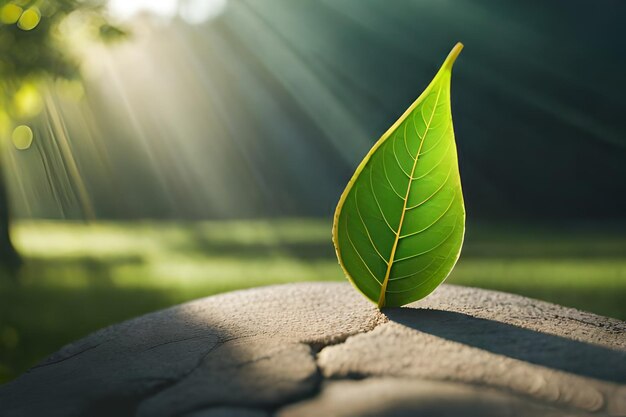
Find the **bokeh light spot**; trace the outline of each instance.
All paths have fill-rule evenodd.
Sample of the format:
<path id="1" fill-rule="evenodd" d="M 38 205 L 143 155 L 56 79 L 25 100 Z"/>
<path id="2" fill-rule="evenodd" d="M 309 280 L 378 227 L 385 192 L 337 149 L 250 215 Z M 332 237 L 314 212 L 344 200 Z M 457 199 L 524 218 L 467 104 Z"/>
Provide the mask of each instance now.
<path id="1" fill-rule="evenodd" d="M 23 9 L 19 6 L 12 3 L 10 3 L 3 6 L 0 10 L 0 22 L 6 24 L 13 24 L 17 22 L 22 14 Z"/>
<path id="2" fill-rule="evenodd" d="M 25 118 L 31 118 L 40 113 L 43 107 L 43 101 L 35 85 L 28 83 L 24 83 L 14 96 L 14 106 L 16 114 L 20 117 Z"/>
<path id="3" fill-rule="evenodd" d="M 13 130 L 12 139 L 14 146 L 19 150 L 24 150 L 28 149 L 31 145 L 33 140 L 33 133 L 30 127 L 24 125 L 20 125 Z"/>
<path id="4" fill-rule="evenodd" d="M 31 7 L 22 13 L 19 19 L 17 24 L 20 29 L 27 31 L 34 29 L 38 25 L 40 21 L 41 17 L 39 10 L 35 7 Z"/>

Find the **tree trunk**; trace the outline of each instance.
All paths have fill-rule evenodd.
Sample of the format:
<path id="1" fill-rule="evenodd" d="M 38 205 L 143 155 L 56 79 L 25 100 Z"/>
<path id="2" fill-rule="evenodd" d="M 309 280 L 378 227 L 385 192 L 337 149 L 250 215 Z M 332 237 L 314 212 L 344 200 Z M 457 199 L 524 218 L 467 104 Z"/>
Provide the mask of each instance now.
<path id="1" fill-rule="evenodd" d="M 14 271 L 21 265 L 21 259 L 19 255 L 12 244 L 9 232 L 9 204 L 7 188 L 2 170 L 0 165 L 0 270 Z"/>

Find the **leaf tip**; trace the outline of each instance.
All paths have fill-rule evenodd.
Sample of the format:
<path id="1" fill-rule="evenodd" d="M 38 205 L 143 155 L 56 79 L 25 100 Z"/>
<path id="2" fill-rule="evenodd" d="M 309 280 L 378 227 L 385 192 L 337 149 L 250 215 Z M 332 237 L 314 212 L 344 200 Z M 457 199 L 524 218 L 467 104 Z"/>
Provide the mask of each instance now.
<path id="1" fill-rule="evenodd" d="M 453 65 L 460 53 L 464 47 L 463 43 L 459 42 L 456 43 L 456 44 L 450 52 L 445 61 L 442 67 L 451 70 Z"/>

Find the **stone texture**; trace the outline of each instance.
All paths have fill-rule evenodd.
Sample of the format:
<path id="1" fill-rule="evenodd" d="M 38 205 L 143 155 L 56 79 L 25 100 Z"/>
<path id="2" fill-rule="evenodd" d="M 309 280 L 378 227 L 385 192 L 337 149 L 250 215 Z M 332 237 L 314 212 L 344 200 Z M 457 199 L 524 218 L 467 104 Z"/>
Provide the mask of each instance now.
<path id="1" fill-rule="evenodd" d="M 424 300 L 404 308 L 379 311 L 346 283 L 308 283 L 259 288 L 205 298 L 141 317 L 102 330 L 65 347 L 11 383 L 0 387 L 0 416 L 175 416 L 194 417 L 217 416 L 299 416 L 448 415 L 505 416 L 626 415 L 626 326 L 624 322 L 505 293 L 445 285 Z"/>
<path id="2" fill-rule="evenodd" d="M 341 345 L 327 348 L 320 353 L 318 362 L 325 378 L 386 376 L 454 381 L 503 389 L 538 400 L 570 407 L 590 412 L 608 410 L 626 414 L 624 384 L 626 380 L 626 331 L 625 323 L 534 300 L 508 294 L 449 286 L 426 299 L 407 308 L 384 310 L 389 322 L 368 333 L 351 338 Z"/>
<path id="3" fill-rule="evenodd" d="M 278 417 L 314 417 L 325 416 L 348 417 L 357 416 L 368 417 L 381 416 L 404 417 L 497 417 L 530 416 L 570 417 L 588 415 L 576 411 L 559 409 L 547 405 L 530 402 L 512 395 L 487 388 L 455 383 L 414 379 L 394 378 L 371 378 L 357 381 L 351 380 L 324 383 L 321 393 L 315 398 L 288 406 L 279 411 Z"/>

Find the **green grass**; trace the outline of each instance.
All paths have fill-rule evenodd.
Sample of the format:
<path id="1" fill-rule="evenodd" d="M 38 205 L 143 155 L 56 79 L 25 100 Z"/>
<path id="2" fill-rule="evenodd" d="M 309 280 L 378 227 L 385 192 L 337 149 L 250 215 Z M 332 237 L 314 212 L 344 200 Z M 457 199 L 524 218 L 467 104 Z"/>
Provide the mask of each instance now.
<path id="1" fill-rule="evenodd" d="M 89 225 L 65 222 L 23 222 L 14 227 L 15 242 L 27 261 L 18 276 L 0 276 L 0 382 L 9 380 L 64 344 L 106 325 L 188 300 L 231 290 L 269 284 L 316 280 L 343 280 L 330 240 L 330 220 L 282 220 L 185 223 L 97 223 Z M 556 230 L 529 230 L 507 226 L 496 227 L 469 227 L 462 258 L 447 282 L 513 292 L 611 316 L 626 319 L 626 238 L 618 231 L 604 232 Z"/>

